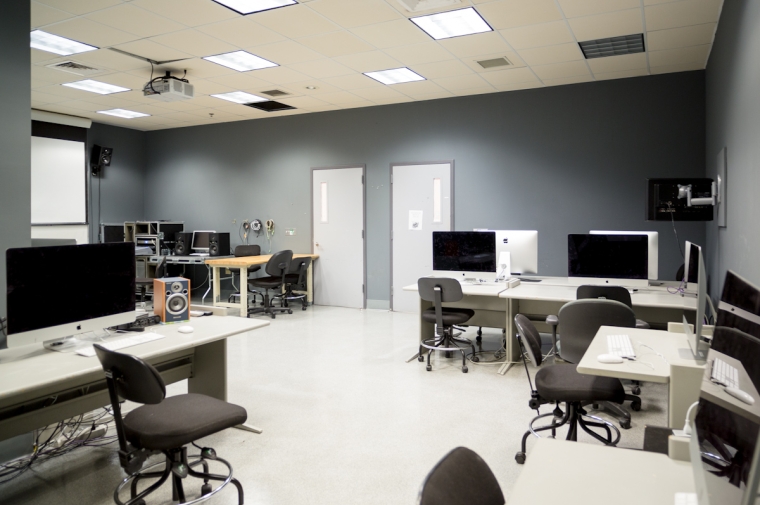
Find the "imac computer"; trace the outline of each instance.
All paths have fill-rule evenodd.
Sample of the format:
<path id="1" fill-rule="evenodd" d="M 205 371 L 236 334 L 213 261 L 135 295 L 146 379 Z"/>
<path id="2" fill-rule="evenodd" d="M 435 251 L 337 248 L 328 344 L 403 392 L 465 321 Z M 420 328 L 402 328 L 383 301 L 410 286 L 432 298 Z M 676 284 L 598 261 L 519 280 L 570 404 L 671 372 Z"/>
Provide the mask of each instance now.
<path id="1" fill-rule="evenodd" d="M 41 343 L 52 349 L 63 347 L 64 339 L 118 325 L 132 322 L 136 319 L 135 300 L 135 248 L 132 242 L 69 246 L 56 246 L 8 249 L 6 253 L 8 346 L 13 347 Z M 55 276 L 50 274 L 50 267 L 55 268 Z"/>
<path id="2" fill-rule="evenodd" d="M 658 259 L 659 255 L 658 240 L 658 232 L 648 231 L 611 231 L 593 230 L 588 233 L 596 235 L 646 235 L 648 238 L 648 280 L 658 280 Z"/>
<path id="3" fill-rule="evenodd" d="M 194 231 L 193 236 L 191 248 L 196 253 L 209 253 L 210 245 L 210 234 L 217 233 L 214 231 L 205 230 L 207 231 Z"/>
<path id="4" fill-rule="evenodd" d="M 696 286 L 697 303 L 694 328 L 692 332 L 691 327 L 687 320 L 686 314 L 683 315 L 683 323 L 685 332 L 694 358 L 701 361 L 706 359 L 706 354 L 709 348 L 708 342 L 703 339 L 702 332 L 702 327 L 704 323 L 706 306 L 708 301 L 712 309 L 712 303 L 707 295 L 707 276 L 701 247 L 687 241 L 685 251 L 684 281 L 689 285 Z"/>
<path id="5" fill-rule="evenodd" d="M 648 237 L 644 235 L 617 235 L 569 234 L 568 239 L 568 272 L 569 282 L 574 285 L 591 284 L 622 284 L 629 287 L 648 287 Z"/>
<path id="6" fill-rule="evenodd" d="M 477 229 L 473 231 L 491 231 L 495 232 L 496 252 L 497 259 L 501 257 L 501 253 L 505 252 L 510 253 L 510 272 L 505 272 L 506 277 L 513 275 L 538 274 L 538 232 L 535 230 L 497 230 Z M 497 268 L 497 273 L 501 273 L 501 268 Z"/>
<path id="7" fill-rule="evenodd" d="M 496 257 L 495 232 L 453 232 L 433 231 L 433 265 L 434 275 L 456 278 L 464 282 L 477 282 L 482 279 L 492 281 L 496 278 Z"/>

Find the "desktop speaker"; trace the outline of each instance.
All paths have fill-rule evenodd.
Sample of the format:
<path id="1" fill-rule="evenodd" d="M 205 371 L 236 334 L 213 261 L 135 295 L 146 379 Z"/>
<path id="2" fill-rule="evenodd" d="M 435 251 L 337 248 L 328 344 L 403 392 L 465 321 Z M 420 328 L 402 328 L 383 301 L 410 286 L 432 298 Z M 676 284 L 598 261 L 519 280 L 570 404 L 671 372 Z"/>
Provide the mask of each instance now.
<path id="1" fill-rule="evenodd" d="M 176 240 L 174 250 L 174 254 L 180 256 L 185 256 L 190 254 L 191 252 L 193 233 L 180 232 L 176 234 Z"/>
<path id="2" fill-rule="evenodd" d="M 229 256 L 231 251 L 230 244 L 230 233 L 209 233 L 209 256 Z"/>
<path id="3" fill-rule="evenodd" d="M 167 278 L 157 278 L 153 280 L 154 313 L 160 317 L 162 322 L 167 323 L 186 321 L 190 320 L 190 280 L 180 277 L 169 277 Z"/>

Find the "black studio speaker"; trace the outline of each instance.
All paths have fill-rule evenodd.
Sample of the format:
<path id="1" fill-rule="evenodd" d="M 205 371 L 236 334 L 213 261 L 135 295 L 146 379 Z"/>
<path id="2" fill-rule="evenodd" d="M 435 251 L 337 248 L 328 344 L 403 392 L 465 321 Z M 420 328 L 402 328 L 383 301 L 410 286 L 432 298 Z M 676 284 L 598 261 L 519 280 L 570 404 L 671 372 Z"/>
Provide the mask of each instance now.
<path id="1" fill-rule="evenodd" d="M 230 255 L 231 248 L 230 247 L 230 233 L 209 233 L 209 256 L 226 256 Z"/>
<path id="2" fill-rule="evenodd" d="M 174 249 L 174 254 L 180 256 L 188 256 L 191 252 L 193 233 L 180 232 L 176 234 L 176 241 Z"/>
<path id="3" fill-rule="evenodd" d="M 103 167 L 110 166 L 113 153 L 113 148 L 107 147 L 102 147 L 98 145 L 93 145 L 92 148 L 90 160 L 90 164 L 92 172 L 92 175 L 96 176 L 100 174 Z"/>

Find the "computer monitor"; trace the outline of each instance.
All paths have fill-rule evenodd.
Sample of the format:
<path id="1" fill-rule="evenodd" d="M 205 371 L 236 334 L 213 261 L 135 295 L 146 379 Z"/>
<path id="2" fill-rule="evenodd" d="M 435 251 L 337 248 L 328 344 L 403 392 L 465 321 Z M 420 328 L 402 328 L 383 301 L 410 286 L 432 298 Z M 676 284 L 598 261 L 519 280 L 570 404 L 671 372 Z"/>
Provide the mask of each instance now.
<path id="1" fill-rule="evenodd" d="M 451 232 L 433 231 L 433 270 L 436 275 L 455 278 L 467 281 L 474 281 L 478 279 L 494 280 L 496 273 L 496 257 L 495 232 Z"/>
<path id="2" fill-rule="evenodd" d="M 193 231 L 192 247 L 191 247 L 194 252 L 203 253 L 208 253 L 210 246 L 210 233 L 217 233 L 214 231 L 205 230 L 207 231 Z"/>
<path id="3" fill-rule="evenodd" d="M 496 253 L 497 260 L 503 251 L 510 253 L 511 272 L 506 272 L 507 276 L 511 275 L 538 274 L 538 232 L 535 230 L 498 230 L 476 229 L 474 231 L 495 231 Z"/>
<path id="4" fill-rule="evenodd" d="M 628 286 L 648 286 L 648 237 L 644 235 L 613 235 L 571 234 L 568 237 L 568 275 L 570 284 L 622 284 Z"/>
<path id="5" fill-rule="evenodd" d="M 702 338 L 702 327 L 704 323 L 706 305 L 708 301 L 707 292 L 707 277 L 701 247 L 687 241 L 685 251 L 686 264 L 685 265 L 685 277 L 692 286 L 696 286 L 696 292 L 697 300 L 694 329 L 693 332 L 684 312 L 682 319 L 685 332 L 694 358 L 698 360 L 702 360 L 706 359 L 706 354 L 709 348 L 709 344 Z M 692 271 L 696 273 L 693 276 Z"/>
<path id="6" fill-rule="evenodd" d="M 646 235 L 648 238 L 648 279 L 653 280 L 658 280 L 658 260 L 659 254 L 658 241 L 658 232 L 650 231 L 614 231 L 592 230 L 588 233 L 598 235 Z"/>
<path id="7" fill-rule="evenodd" d="M 6 252 L 8 346 L 13 347 L 45 342 L 48 347 L 60 346 L 62 339 L 134 321 L 136 317 L 135 304 L 135 252 L 133 242 L 9 249 Z M 55 274 L 51 276 L 51 268 L 55 268 Z"/>
<path id="8" fill-rule="evenodd" d="M 684 277 L 682 280 L 684 283 L 684 289 L 691 290 L 696 290 L 699 280 L 698 259 L 701 254 L 701 247 L 686 240 L 684 255 L 685 262 L 684 265 Z"/>

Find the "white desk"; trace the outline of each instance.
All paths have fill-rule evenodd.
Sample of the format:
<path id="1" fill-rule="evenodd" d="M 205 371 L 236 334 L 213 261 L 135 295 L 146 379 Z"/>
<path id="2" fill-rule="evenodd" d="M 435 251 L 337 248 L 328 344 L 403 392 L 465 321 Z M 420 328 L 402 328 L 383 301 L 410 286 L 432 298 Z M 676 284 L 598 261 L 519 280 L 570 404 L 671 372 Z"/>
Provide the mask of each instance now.
<path id="1" fill-rule="evenodd" d="M 0 350 L 0 441 L 110 404 L 103 371 L 97 358 L 46 350 L 40 344 Z M 188 379 L 188 392 L 204 394 L 223 400 L 227 400 L 226 338 L 266 326 L 268 321 L 233 317 L 208 316 L 199 318 L 192 318 L 190 323 L 196 330 L 190 334 L 181 334 L 176 330 L 180 325 L 151 326 L 150 331 L 166 335 L 166 338 L 126 348 L 122 351 L 138 356 L 155 366 L 167 384 Z M 256 428 L 248 426 L 249 431 L 262 432 Z"/>
<path id="2" fill-rule="evenodd" d="M 695 493 L 695 488 L 691 463 L 672 460 L 663 454 L 551 439 L 538 439 L 528 454 L 526 462 L 508 500 L 508 505 L 534 505 L 562 503 L 566 505 L 673 505 L 675 494 L 679 492 Z"/>
<path id="3" fill-rule="evenodd" d="M 702 377 L 701 388 L 701 396 L 715 404 L 750 420 L 755 423 L 760 424 L 760 396 L 751 378 L 742 364 L 740 360 L 714 350 L 710 349 L 708 353 L 706 370 Z M 740 389 L 746 392 L 755 399 L 754 405 L 748 405 L 725 392 L 723 387 L 710 381 L 711 362 L 717 357 L 732 366 L 738 369 Z"/>

